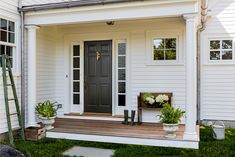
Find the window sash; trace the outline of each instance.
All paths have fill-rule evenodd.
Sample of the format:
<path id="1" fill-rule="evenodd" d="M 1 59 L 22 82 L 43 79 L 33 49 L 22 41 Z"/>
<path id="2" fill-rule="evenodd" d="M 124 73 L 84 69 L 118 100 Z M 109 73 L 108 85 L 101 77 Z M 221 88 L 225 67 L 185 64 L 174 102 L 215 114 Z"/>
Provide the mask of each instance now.
<path id="1" fill-rule="evenodd" d="M 155 62 L 163 62 L 164 60 L 164 62 L 168 61 L 166 62 L 173 61 L 177 61 L 178 59 L 178 38 L 176 37 L 155 37 L 157 38 L 153 38 L 152 41 L 152 60 Z M 154 49 L 155 43 L 154 45 L 154 40 L 158 40 L 159 39 L 164 41 L 164 43 L 163 48 L 158 49 Z M 166 39 L 175 39 L 175 48 L 166 48 Z M 155 53 L 154 55 L 155 50 L 158 51 L 163 51 L 164 55 L 164 58 L 162 59 L 155 59 Z M 167 59 L 166 54 L 167 51 L 170 51 L 171 50 L 175 51 L 176 55 L 175 53 L 175 59 Z"/>
<path id="2" fill-rule="evenodd" d="M 127 96 L 127 91 L 126 74 L 127 74 L 126 71 L 127 61 L 126 63 L 127 57 L 126 59 L 127 55 L 126 53 L 127 51 L 126 46 L 127 48 L 126 41 L 124 40 L 120 40 L 118 41 L 117 42 L 117 67 L 116 65 L 117 69 L 117 93 L 116 91 L 117 105 L 120 106 L 126 106 Z M 121 50 L 119 49 L 119 44 L 125 44 L 125 45 L 124 49 L 125 47 L 124 53 L 118 52 Z M 119 79 L 119 74 L 120 70 L 124 71 L 125 78 L 123 79 Z M 120 58 L 124 59 L 124 62 L 122 66 L 118 66 L 120 65 L 119 59 L 122 59 Z M 125 92 L 118 92 L 122 90 Z M 122 88 L 123 86 L 124 84 L 124 89 Z M 124 47 L 120 47 L 121 48 L 123 48 Z M 121 104 L 122 103 L 124 104 Z"/>
<path id="3" fill-rule="evenodd" d="M 209 60 L 212 61 L 230 61 L 234 60 L 234 44 L 232 39 L 210 39 L 209 42 Z M 222 44 L 224 40 L 225 41 L 227 40 L 231 40 L 232 42 L 232 49 L 229 49 L 223 48 Z M 225 51 L 232 51 L 232 58 L 230 59 L 223 59 L 223 52 Z M 220 47 L 219 49 L 211 49 L 211 41 L 219 41 Z M 211 52 L 219 52 L 219 59 L 211 59 Z"/>

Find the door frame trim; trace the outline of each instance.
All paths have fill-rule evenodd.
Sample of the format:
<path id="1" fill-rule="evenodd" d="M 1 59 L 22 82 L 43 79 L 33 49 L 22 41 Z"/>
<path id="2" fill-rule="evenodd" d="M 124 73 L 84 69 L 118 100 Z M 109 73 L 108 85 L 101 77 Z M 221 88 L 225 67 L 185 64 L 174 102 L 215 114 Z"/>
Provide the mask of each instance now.
<path id="1" fill-rule="evenodd" d="M 123 115 L 123 109 L 129 109 L 127 110 L 133 109 L 131 103 L 133 103 L 131 96 L 131 70 L 130 66 L 131 62 L 131 56 L 130 51 L 131 53 L 130 42 L 130 32 L 122 31 L 116 32 L 108 32 L 104 33 L 99 32 L 93 33 L 84 33 L 64 34 L 61 37 L 61 44 L 64 46 L 60 48 L 62 49 L 58 49 L 58 54 L 63 56 L 63 60 L 61 60 L 61 64 L 64 64 L 64 68 L 62 73 L 60 74 L 64 76 L 63 82 L 64 84 L 57 88 L 62 90 L 64 96 L 57 100 L 64 104 L 62 107 L 62 112 L 57 115 L 62 115 L 72 113 L 76 111 L 71 109 L 71 103 L 72 105 L 71 98 L 71 79 L 72 81 L 71 74 L 71 55 L 72 49 L 71 49 L 74 44 L 80 44 L 80 53 L 81 59 L 80 63 L 81 69 L 81 81 L 80 90 L 83 91 L 83 65 L 84 65 L 83 60 L 83 52 L 84 46 L 83 41 L 106 40 L 112 40 L 113 42 L 112 53 L 113 57 L 113 64 L 112 75 L 113 79 L 112 81 L 113 85 L 112 92 L 112 116 L 119 115 Z M 117 93 L 116 76 L 116 56 L 116 48 L 117 44 L 115 43 L 119 40 L 126 40 L 126 44 L 127 48 L 126 51 L 127 55 L 126 62 L 126 69 L 127 67 L 126 74 L 126 89 L 127 93 L 126 106 L 118 106 L 117 104 L 116 91 Z M 81 105 L 75 106 L 78 108 L 76 113 L 84 114 L 83 96 L 83 92 L 81 92 L 81 98 L 80 96 Z M 59 96 L 63 94 L 58 93 Z"/>
<path id="2" fill-rule="evenodd" d="M 78 113 L 83 114 L 85 109 L 85 99 L 84 88 L 84 84 L 85 78 L 84 80 L 85 75 L 84 58 L 85 60 L 84 51 L 84 42 L 91 41 L 103 41 L 108 40 L 112 41 L 112 83 L 112 111 L 111 113 L 113 117 L 115 114 L 115 92 L 116 86 L 115 81 L 116 83 L 115 76 L 115 61 L 116 63 L 115 56 L 115 39 L 111 38 L 100 38 L 98 39 L 91 39 L 81 40 L 76 42 L 72 42 L 70 43 L 69 66 L 70 70 L 69 68 L 70 75 L 69 73 L 70 78 L 69 81 L 70 90 L 69 95 L 70 103 L 69 112 L 72 113 Z M 72 62 L 73 56 L 73 46 L 75 45 L 80 45 L 80 105 L 73 105 L 73 101 L 72 103 L 73 97 L 73 83 L 72 85 L 73 79 L 73 66 Z"/>

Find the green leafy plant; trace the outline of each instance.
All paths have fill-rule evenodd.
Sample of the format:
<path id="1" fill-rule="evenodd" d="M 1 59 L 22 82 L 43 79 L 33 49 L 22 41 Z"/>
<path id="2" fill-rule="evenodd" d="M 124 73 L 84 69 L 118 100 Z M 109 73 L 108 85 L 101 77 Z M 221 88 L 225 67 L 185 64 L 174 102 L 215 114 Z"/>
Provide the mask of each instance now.
<path id="1" fill-rule="evenodd" d="M 163 107 L 160 112 L 161 112 L 160 118 L 160 122 L 170 124 L 176 124 L 180 122 L 185 112 L 180 109 L 177 108 L 177 109 L 173 107 L 168 103 L 167 103 L 163 105 Z"/>
<path id="2" fill-rule="evenodd" d="M 35 110 L 37 115 L 42 116 L 40 117 L 45 117 L 47 118 L 56 116 L 57 113 L 56 102 L 52 102 L 48 100 L 47 101 L 38 103 L 36 106 Z"/>

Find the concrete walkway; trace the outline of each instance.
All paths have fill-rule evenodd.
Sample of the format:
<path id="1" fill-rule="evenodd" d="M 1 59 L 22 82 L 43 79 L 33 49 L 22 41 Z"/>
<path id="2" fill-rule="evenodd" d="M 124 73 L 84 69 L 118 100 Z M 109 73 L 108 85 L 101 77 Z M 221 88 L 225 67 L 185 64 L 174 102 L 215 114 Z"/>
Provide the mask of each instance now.
<path id="1" fill-rule="evenodd" d="M 114 154 L 115 150 L 109 149 L 104 149 L 88 147 L 83 147 L 75 146 L 68 150 L 63 153 L 63 155 L 71 156 L 84 157 L 110 157 Z"/>

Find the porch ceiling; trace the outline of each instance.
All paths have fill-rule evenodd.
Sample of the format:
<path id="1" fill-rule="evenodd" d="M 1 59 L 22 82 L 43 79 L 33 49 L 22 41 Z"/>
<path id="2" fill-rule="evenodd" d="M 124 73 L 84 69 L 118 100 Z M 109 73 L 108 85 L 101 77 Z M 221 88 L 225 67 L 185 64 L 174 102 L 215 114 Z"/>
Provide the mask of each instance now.
<path id="1" fill-rule="evenodd" d="M 198 12 L 197 5 L 198 7 L 197 0 L 171 0 L 167 1 L 163 0 L 157 0 L 153 1 L 137 1 L 126 3 L 119 3 L 103 5 L 87 6 L 70 8 L 52 9 L 37 11 L 25 12 L 25 25 L 55 25 L 62 24 L 60 25 L 68 24 L 72 24 L 87 23 L 103 21 L 114 21 L 123 20 L 138 19 L 170 17 L 178 17 L 186 14 Z"/>
<path id="2" fill-rule="evenodd" d="M 115 121 L 93 120 L 70 119 L 68 118 L 56 118 L 55 128 L 47 132 L 47 137 L 58 138 L 62 138 L 82 140 L 95 141 L 105 142 L 133 144 L 140 144 L 156 146 L 184 147 L 189 148 L 196 148 L 198 145 L 198 141 L 186 141 L 182 139 L 183 134 L 185 126 L 180 124 L 176 139 L 168 139 L 164 137 L 165 133 L 162 129 L 162 125 L 160 124 L 143 123 L 142 125 L 137 125 L 133 126 L 120 124 L 122 123 Z"/>

